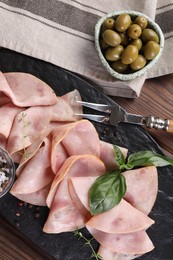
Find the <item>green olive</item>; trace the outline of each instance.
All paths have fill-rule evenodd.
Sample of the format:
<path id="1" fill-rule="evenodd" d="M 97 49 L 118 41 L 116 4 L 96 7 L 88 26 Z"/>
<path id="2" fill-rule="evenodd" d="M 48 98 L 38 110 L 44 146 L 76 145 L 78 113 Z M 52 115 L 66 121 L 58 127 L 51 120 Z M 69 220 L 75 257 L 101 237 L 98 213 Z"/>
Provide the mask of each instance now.
<path id="1" fill-rule="evenodd" d="M 123 33 L 119 33 L 119 34 L 121 38 L 121 45 L 125 46 L 129 44 L 129 38 L 126 32 L 121 32 Z"/>
<path id="2" fill-rule="evenodd" d="M 104 41 L 102 37 L 100 40 L 100 48 L 103 50 L 105 50 L 108 46 Z"/>
<path id="3" fill-rule="evenodd" d="M 135 61 L 138 55 L 138 48 L 134 45 L 128 45 L 124 50 L 122 53 L 121 58 L 121 62 L 124 64 L 130 64 Z"/>
<path id="4" fill-rule="evenodd" d="M 132 21 L 131 22 L 131 18 L 129 14 L 120 14 L 115 21 L 115 29 L 119 32 L 123 32 L 127 30 L 127 29 L 130 25 Z"/>
<path id="5" fill-rule="evenodd" d="M 160 48 L 159 44 L 154 41 L 149 41 L 149 43 L 148 41 L 144 47 L 144 56 L 147 58 L 145 59 L 151 60 L 155 58 L 158 54 L 160 50 Z"/>
<path id="6" fill-rule="evenodd" d="M 143 16 L 139 16 L 135 19 L 134 23 L 138 24 L 141 28 L 142 30 L 146 28 L 148 24 L 148 23 L 147 19 Z"/>
<path id="7" fill-rule="evenodd" d="M 130 68 L 135 71 L 142 69 L 146 64 L 146 59 L 143 55 L 139 54 L 136 59 L 135 61 L 130 64 Z"/>
<path id="8" fill-rule="evenodd" d="M 135 39 L 130 42 L 131 45 L 134 45 L 139 49 L 137 50 L 141 50 L 142 46 L 142 44 L 143 44 L 141 39 L 139 38 L 137 39 Z"/>
<path id="9" fill-rule="evenodd" d="M 121 43 L 121 39 L 118 33 L 110 29 L 108 29 L 104 31 L 103 35 L 102 35 L 105 42 L 107 44 L 110 46 L 116 47 L 117 46 Z"/>
<path id="10" fill-rule="evenodd" d="M 115 61 L 119 60 L 122 53 L 124 49 L 122 45 L 118 45 L 117 47 L 110 47 L 106 50 L 105 54 L 105 58 L 110 61 Z"/>
<path id="11" fill-rule="evenodd" d="M 156 32 L 153 30 L 149 28 L 147 28 L 143 30 L 141 36 L 142 41 L 145 43 L 149 41 L 156 41 L 154 42 L 159 43 L 159 38 Z"/>
<path id="12" fill-rule="evenodd" d="M 111 64 L 112 69 L 118 72 L 118 73 L 122 73 L 126 71 L 127 71 L 127 70 L 129 66 L 128 64 L 124 64 L 119 60 L 117 61 L 113 61 Z"/>
<path id="13" fill-rule="evenodd" d="M 142 32 L 142 31 L 141 27 L 137 24 L 133 24 L 131 25 L 130 25 L 127 31 L 128 35 L 131 39 L 135 39 L 139 38 Z"/>
<path id="14" fill-rule="evenodd" d="M 109 29 L 113 29 L 114 28 L 115 20 L 112 18 L 107 18 L 103 23 L 103 30 Z"/>

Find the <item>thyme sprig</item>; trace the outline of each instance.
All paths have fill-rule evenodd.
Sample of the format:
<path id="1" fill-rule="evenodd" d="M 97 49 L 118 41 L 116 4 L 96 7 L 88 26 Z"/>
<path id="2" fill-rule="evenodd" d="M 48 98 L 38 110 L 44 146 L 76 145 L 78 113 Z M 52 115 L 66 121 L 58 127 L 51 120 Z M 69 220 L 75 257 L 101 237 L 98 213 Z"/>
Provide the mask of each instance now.
<path id="1" fill-rule="evenodd" d="M 95 251 L 93 247 L 91 242 L 93 239 L 94 238 L 88 239 L 82 234 L 82 232 L 77 229 L 77 230 L 74 231 L 74 235 L 78 237 L 80 239 L 82 238 L 85 242 L 84 246 L 85 245 L 88 245 L 90 248 L 92 252 L 91 258 L 95 258 L 97 260 L 103 260 L 103 258 L 97 253 Z"/>

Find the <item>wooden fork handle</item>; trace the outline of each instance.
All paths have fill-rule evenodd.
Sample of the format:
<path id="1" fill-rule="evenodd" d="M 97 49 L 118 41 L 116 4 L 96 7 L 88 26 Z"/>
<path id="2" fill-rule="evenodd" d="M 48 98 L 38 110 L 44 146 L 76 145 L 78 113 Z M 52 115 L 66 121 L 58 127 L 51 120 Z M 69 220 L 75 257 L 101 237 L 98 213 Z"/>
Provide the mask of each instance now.
<path id="1" fill-rule="evenodd" d="M 146 126 L 149 128 L 154 128 L 158 130 L 163 130 L 168 132 L 173 133 L 173 120 L 165 119 L 160 119 L 159 117 L 149 116 L 145 118 Z"/>

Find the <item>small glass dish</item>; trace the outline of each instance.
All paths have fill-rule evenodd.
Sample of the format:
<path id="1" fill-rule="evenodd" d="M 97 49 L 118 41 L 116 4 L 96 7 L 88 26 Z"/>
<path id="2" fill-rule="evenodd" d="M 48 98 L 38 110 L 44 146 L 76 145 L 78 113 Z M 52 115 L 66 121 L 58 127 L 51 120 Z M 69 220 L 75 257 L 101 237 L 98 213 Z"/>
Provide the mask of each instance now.
<path id="1" fill-rule="evenodd" d="M 13 161 L 10 155 L 6 150 L 1 147 L 0 148 L 0 198 L 2 198 L 11 188 L 14 182 L 15 178 L 15 166 Z"/>

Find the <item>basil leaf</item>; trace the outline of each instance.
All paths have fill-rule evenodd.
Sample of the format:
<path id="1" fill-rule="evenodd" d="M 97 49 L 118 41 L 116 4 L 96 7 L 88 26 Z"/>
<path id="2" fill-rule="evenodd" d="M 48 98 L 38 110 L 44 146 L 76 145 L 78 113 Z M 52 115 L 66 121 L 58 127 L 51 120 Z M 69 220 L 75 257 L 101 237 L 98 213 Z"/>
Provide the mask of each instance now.
<path id="1" fill-rule="evenodd" d="M 151 151 L 141 151 L 131 154 L 128 158 L 127 163 L 125 166 L 126 169 L 131 169 L 135 167 L 142 166 L 151 166 L 153 165 L 157 167 L 161 167 L 171 165 L 173 165 L 173 159 L 169 158 L 168 157 L 157 154 Z"/>
<path id="2" fill-rule="evenodd" d="M 125 163 L 125 159 L 123 154 L 118 146 L 114 145 L 113 146 L 114 150 L 114 154 L 115 160 L 117 163 L 120 169 L 123 168 L 123 167 Z"/>
<path id="3" fill-rule="evenodd" d="M 98 214 L 106 211 L 112 208 L 120 202 L 126 191 L 126 183 L 125 178 L 121 173 L 120 171 L 113 171 L 115 172 L 108 173 L 96 179 L 96 180 L 93 184 L 90 189 L 89 194 L 90 211 L 92 215 Z"/>

